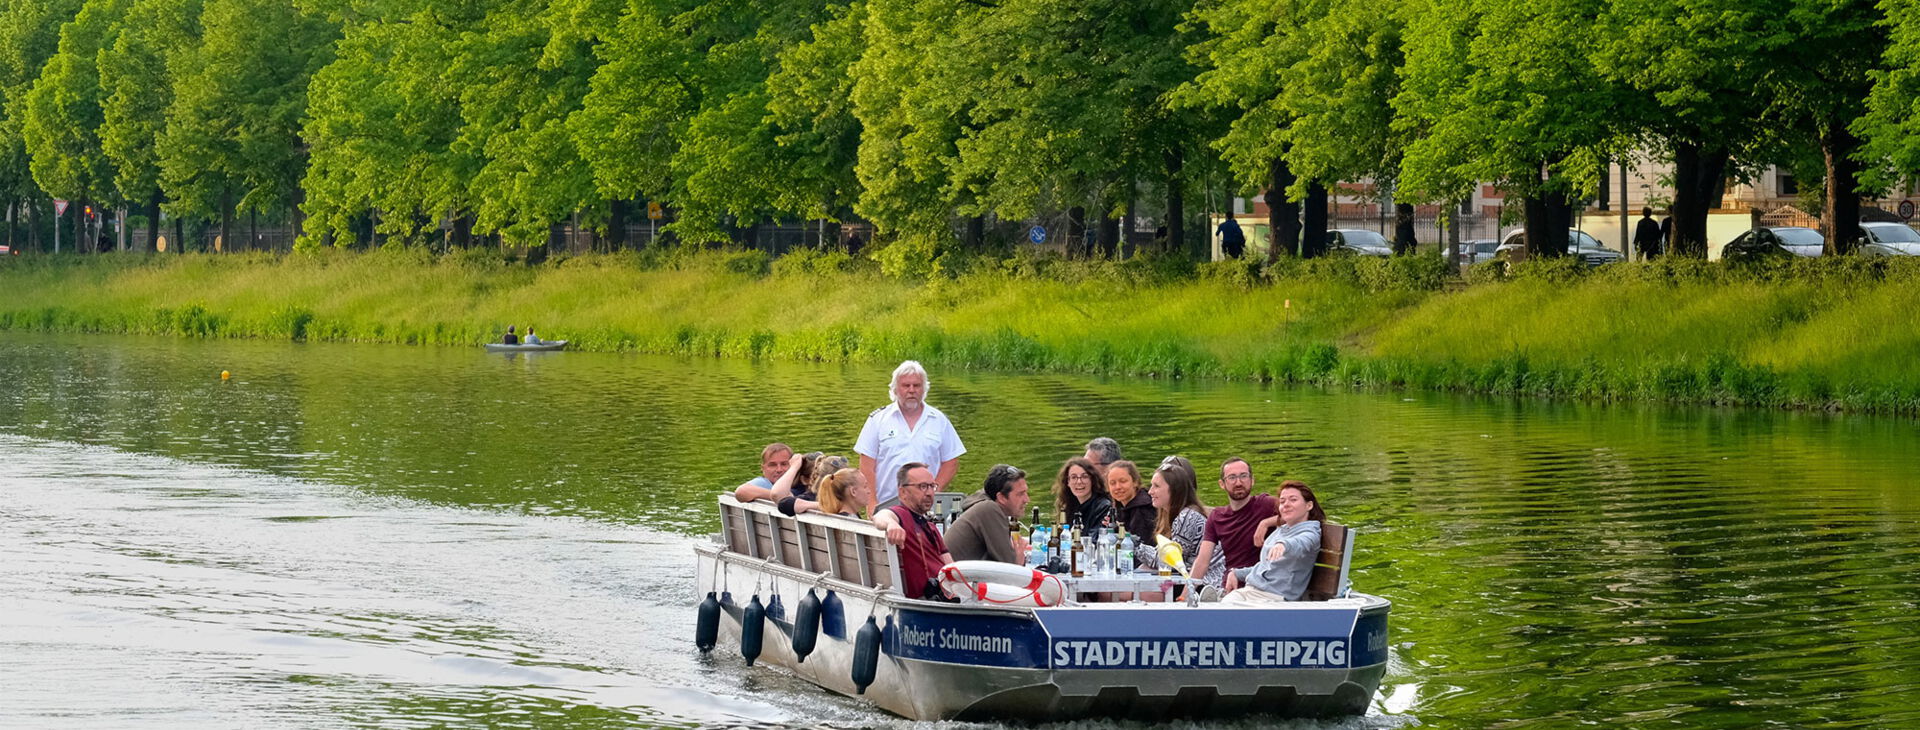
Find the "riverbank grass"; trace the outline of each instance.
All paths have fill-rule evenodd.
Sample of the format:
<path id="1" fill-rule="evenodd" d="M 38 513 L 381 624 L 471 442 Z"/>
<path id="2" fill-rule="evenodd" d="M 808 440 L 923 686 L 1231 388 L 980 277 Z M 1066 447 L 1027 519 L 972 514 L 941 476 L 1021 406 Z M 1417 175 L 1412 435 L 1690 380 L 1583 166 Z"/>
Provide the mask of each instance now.
<path id="1" fill-rule="evenodd" d="M 1905 262 L 1798 262 L 1746 268 L 1691 262 L 1616 265 L 1592 272 L 1559 263 L 1521 266 L 1505 276 L 1476 270 L 1470 286 L 1449 288 L 1438 260 L 1291 262 L 1269 269 L 1236 261 L 1193 266 L 1176 262 L 1084 263 L 1030 256 L 943 262 L 943 270 L 917 282 L 893 277 L 839 255 L 808 251 L 773 260 L 755 252 L 656 252 L 579 256 L 528 267 L 480 250 L 435 257 L 420 251 L 303 254 L 59 256 L 9 260 L 0 265 L 0 329 L 469 345 L 496 340 L 508 325 L 531 326 L 584 350 L 828 361 L 921 361 L 971 368 L 1233 378 L 1593 398 L 1920 412 L 1920 332 L 1910 315 L 1920 303 L 1920 269 Z"/>

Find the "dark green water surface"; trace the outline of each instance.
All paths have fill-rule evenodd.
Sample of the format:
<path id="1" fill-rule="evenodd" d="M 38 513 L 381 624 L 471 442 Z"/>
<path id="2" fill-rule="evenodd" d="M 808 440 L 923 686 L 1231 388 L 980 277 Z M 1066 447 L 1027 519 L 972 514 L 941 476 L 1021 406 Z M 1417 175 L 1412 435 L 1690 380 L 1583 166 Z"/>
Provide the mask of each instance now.
<path id="1" fill-rule="evenodd" d="M 771 440 L 847 454 L 866 414 L 885 402 L 886 368 L 575 354 L 505 356 L 450 349 L 4 334 L 0 347 L 0 727 L 359 727 L 896 726 L 909 724 L 731 656 L 699 657 L 692 649 L 692 542 L 717 527 L 713 495 L 755 474 L 758 447 Z M 1285 389 L 1248 384 L 934 371 L 930 399 L 956 421 L 968 448 L 957 483 L 971 489 L 996 461 L 1048 475 L 1094 435 L 1112 436 L 1144 464 L 1177 452 L 1208 469 L 1230 454 L 1247 456 L 1264 489 L 1290 477 L 1313 483 L 1334 519 L 1358 528 L 1355 587 L 1393 600 L 1391 669 L 1368 717 L 1294 727 L 1916 727 L 1920 718 L 1920 431 L 1908 419 Z M 1203 479 L 1203 499 L 1218 505 L 1223 494 Z"/>

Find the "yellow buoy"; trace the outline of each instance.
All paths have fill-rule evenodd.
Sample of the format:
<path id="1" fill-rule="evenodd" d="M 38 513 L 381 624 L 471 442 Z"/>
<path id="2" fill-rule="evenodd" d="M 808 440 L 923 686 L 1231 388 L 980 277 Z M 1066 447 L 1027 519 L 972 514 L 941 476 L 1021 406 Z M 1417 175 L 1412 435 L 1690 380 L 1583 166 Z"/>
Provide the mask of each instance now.
<path id="1" fill-rule="evenodd" d="M 226 380 L 230 378 L 230 372 L 224 370 L 220 373 L 220 377 L 222 380 Z"/>

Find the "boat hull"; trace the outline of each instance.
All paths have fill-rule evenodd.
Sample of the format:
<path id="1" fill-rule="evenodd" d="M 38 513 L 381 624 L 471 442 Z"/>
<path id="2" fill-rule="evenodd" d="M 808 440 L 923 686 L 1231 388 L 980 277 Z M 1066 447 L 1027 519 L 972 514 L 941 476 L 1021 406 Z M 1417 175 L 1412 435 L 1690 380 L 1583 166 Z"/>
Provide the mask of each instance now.
<path id="1" fill-rule="evenodd" d="M 948 604 L 913 600 L 704 545 L 697 548 L 699 598 L 713 592 L 723 606 L 717 651 L 739 655 L 744 607 L 757 595 L 767 608 L 758 663 L 778 665 L 828 690 L 867 699 L 885 710 L 916 720 L 996 720 L 1051 721 L 1093 717 L 1160 719 L 1251 715 L 1318 716 L 1364 714 L 1385 672 L 1388 601 L 1369 596 L 1259 608 L 1149 604 L 1024 608 Z M 882 633 L 874 682 L 863 690 L 853 683 L 854 637 L 870 615 Z M 802 661 L 793 650 L 793 614 L 810 588 L 822 601 L 821 626 L 813 652 Z"/>
<path id="2" fill-rule="evenodd" d="M 567 340 L 560 340 L 532 345 L 520 344 L 510 345 L 502 343 L 488 343 L 484 345 L 486 351 L 491 352 L 509 353 L 516 352 L 541 352 L 562 350 L 567 344 Z"/>

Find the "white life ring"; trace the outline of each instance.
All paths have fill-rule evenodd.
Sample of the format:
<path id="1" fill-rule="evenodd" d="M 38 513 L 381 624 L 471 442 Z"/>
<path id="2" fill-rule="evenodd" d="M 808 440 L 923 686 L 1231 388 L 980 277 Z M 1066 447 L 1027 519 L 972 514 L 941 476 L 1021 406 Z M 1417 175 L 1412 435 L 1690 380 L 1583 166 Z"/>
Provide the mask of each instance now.
<path id="1" fill-rule="evenodd" d="M 938 575 L 942 586 L 951 595 L 991 604 L 1034 607 L 1048 607 L 1060 605 L 1065 600 L 1067 591 L 1059 577 L 1019 565 L 985 560 L 968 560 L 951 563 L 942 567 Z"/>

